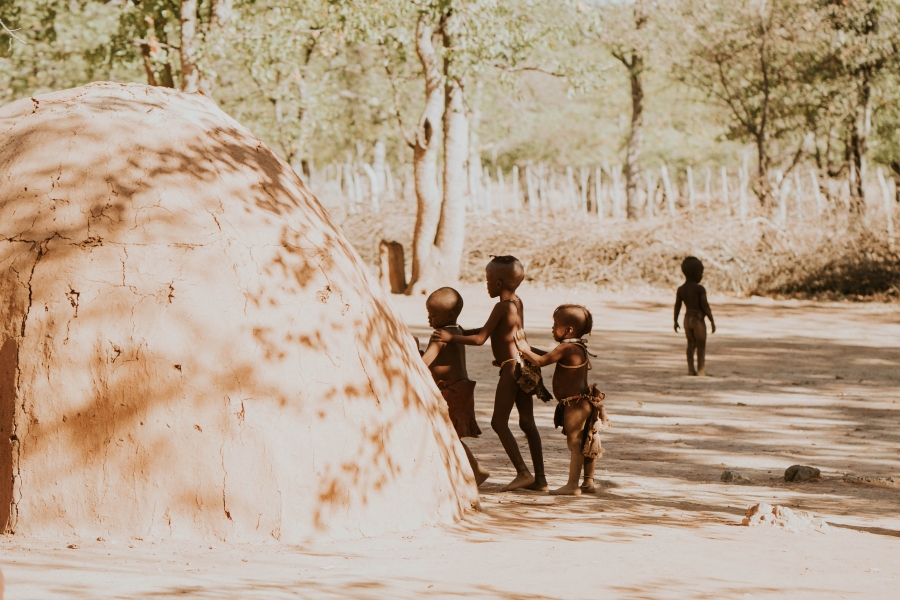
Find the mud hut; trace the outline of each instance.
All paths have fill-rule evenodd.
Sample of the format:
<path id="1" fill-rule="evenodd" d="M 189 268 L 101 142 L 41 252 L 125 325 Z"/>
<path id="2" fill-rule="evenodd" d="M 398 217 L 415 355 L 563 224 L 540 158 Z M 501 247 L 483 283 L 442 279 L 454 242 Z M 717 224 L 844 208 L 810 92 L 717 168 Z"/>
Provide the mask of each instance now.
<path id="1" fill-rule="evenodd" d="M 412 340 L 347 240 L 289 166 L 209 99 L 159 87 L 97 83 L 84 87 L 21 100 L 0 108 L 0 440 L 0 525 L 8 534 L 41 535 L 172 537 L 299 542 L 318 535 L 359 536 L 455 520 L 478 501 L 470 470 Z"/>

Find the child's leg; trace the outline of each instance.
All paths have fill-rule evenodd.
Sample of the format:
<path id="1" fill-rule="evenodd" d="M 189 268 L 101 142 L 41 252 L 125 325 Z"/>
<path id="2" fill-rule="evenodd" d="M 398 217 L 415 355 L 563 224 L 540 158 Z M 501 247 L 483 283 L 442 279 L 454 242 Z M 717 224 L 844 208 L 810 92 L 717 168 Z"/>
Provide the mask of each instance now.
<path id="1" fill-rule="evenodd" d="M 697 350 L 697 371 L 699 375 L 704 376 L 705 374 L 705 354 L 707 335 L 705 320 L 696 320 L 693 326 Z"/>
<path id="2" fill-rule="evenodd" d="M 482 467 L 465 443 L 461 440 L 460 440 L 475 477 L 476 483 L 479 487 L 485 480 L 489 479 L 490 473 Z"/>
<path id="3" fill-rule="evenodd" d="M 596 460 L 597 459 L 584 457 L 584 481 L 581 487 L 582 492 L 587 493 L 595 493 L 596 491 L 594 476 Z"/>
<path id="4" fill-rule="evenodd" d="M 514 480 L 505 486 L 502 491 L 510 490 L 525 487 L 534 483 L 535 479 L 528 470 L 519 450 L 516 440 L 509 427 L 508 423 L 512 408 L 516 402 L 516 394 L 519 389 L 514 374 L 515 363 L 507 363 L 502 369 L 495 396 L 494 412 L 492 416 L 491 427 L 497 434 L 507 454 L 517 471 L 517 475 Z"/>
<path id="5" fill-rule="evenodd" d="M 584 429 L 593 408 L 587 399 L 581 399 L 576 403 L 572 403 L 566 406 L 563 420 L 567 438 L 567 444 L 570 454 L 569 476 L 566 485 L 550 492 L 553 495 L 580 495 L 582 491 L 579 486 L 579 480 L 584 463 L 583 448 L 584 441 L 583 437 Z"/>
<path id="6" fill-rule="evenodd" d="M 684 327 L 683 327 L 687 341 L 687 359 L 689 375 L 698 375 L 694 367 L 694 356 L 696 345 L 696 341 L 693 326 L 694 328 L 694 323 L 692 319 L 686 318 L 684 322 Z"/>
<path id="7" fill-rule="evenodd" d="M 533 409 L 533 396 L 518 389 L 515 402 L 519 417 L 519 425 L 526 437 L 533 463 L 535 482 L 527 487 L 533 490 L 546 491 L 548 487 L 544 469 L 544 463 L 542 451 L 542 444 L 537 426 L 534 420 Z"/>

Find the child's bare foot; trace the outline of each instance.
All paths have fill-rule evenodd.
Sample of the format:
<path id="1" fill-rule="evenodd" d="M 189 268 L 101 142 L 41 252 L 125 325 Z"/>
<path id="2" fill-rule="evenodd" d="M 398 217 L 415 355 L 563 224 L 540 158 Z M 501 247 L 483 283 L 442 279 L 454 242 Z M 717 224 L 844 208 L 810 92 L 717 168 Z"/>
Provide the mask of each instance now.
<path id="1" fill-rule="evenodd" d="M 596 489 L 593 477 L 585 477 L 583 483 L 580 488 L 583 493 L 588 493 L 592 494 L 596 493 Z"/>
<path id="2" fill-rule="evenodd" d="M 514 480 L 501 489 L 501 492 L 509 491 L 517 489 L 525 488 L 535 483 L 535 477 L 527 470 L 518 473 Z"/>
<path id="3" fill-rule="evenodd" d="M 693 370 L 689 370 L 688 374 L 690 375 L 688 376 L 697 376 L 698 373 L 697 372 Z"/>
<path id="4" fill-rule="evenodd" d="M 541 475 L 542 476 L 535 476 L 535 481 L 530 485 L 526 488 L 530 490 L 541 491 L 549 491 L 549 486 L 545 476 Z"/>
<path id="5" fill-rule="evenodd" d="M 566 485 L 555 490 L 549 491 L 550 495 L 570 495 L 577 496 L 582 494 L 582 489 L 576 485 L 572 486 Z"/>
<path id="6" fill-rule="evenodd" d="M 490 473 L 479 464 L 476 469 L 473 470 L 477 486 L 479 486 L 490 477 Z"/>
<path id="7" fill-rule="evenodd" d="M 696 373 L 695 374 L 699 376 L 704 377 L 706 376 L 706 373 L 704 368 L 702 368 Z"/>

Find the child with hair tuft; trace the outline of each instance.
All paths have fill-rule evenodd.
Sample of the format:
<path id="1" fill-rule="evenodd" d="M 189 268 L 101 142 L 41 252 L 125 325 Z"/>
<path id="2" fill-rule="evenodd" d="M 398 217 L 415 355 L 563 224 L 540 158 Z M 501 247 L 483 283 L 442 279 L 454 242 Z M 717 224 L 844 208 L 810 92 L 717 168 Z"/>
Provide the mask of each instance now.
<path id="1" fill-rule="evenodd" d="M 533 404 L 534 382 L 527 382 L 528 388 L 523 388 L 520 383 L 522 372 L 521 358 L 516 346 L 516 333 L 523 328 L 524 315 L 523 303 L 515 292 L 524 279 L 524 267 L 514 256 L 494 256 L 486 267 L 486 283 L 489 296 L 500 299 L 494 307 L 485 325 L 479 329 L 456 333 L 443 329 L 436 330 L 431 337 L 432 342 L 481 346 L 490 338 L 494 363 L 500 370 L 491 425 L 498 436 L 517 473 L 514 479 L 500 491 L 507 491 L 522 488 L 544 491 L 548 489 L 544 469 L 544 464 L 540 436 L 533 416 Z M 508 423 L 513 405 L 519 413 L 519 426 L 526 435 L 535 471 L 532 476 L 523 458 Z"/>
<path id="2" fill-rule="evenodd" d="M 587 372 L 592 368 L 586 341 L 582 338 L 592 331 L 592 315 L 583 305 L 565 304 L 554 310 L 552 334 L 558 345 L 551 351 L 541 356 L 535 353 L 522 336 L 517 336 L 517 346 L 522 355 L 538 367 L 557 364 L 553 379 L 553 392 L 558 402 L 554 422 L 557 427 L 562 426 L 570 453 L 569 477 L 566 485 L 550 492 L 554 495 L 580 495 L 584 492 L 592 493 L 596 490 L 594 480 L 595 459 L 602 455 L 599 432 L 610 425 L 603 406 L 604 394 L 598 390 L 596 384 L 588 386 Z M 579 478 L 584 469 L 584 483 L 579 488 Z"/>
<path id="3" fill-rule="evenodd" d="M 702 263 L 697 257 L 689 256 L 682 261 L 681 269 L 686 279 L 685 283 L 677 289 L 674 311 L 674 329 L 677 333 L 679 329 L 678 319 L 682 304 L 686 307 L 683 326 L 687 341 L 687 353 L 688 373 L 692 376 L 705 376 L 705 359 L 707 332 L 704 317 L 709 317 L 712 333 L 716 332 L 716 327 L 707 298 L 706 290 L 700 283 L 702 279 L 704 268 Z M 697 369 L 694 368 L 694 357 L 695 349 L 697 356 Z"/>

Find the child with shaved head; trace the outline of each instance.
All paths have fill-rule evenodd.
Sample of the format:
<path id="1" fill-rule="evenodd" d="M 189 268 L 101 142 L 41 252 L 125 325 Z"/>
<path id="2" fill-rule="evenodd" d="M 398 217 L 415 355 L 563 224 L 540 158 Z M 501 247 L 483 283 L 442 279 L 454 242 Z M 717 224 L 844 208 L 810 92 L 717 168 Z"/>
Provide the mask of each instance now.
<path id="1" fill-rule="evenodd" d="M 522 336 L 517 337 L 518 350 L 535 365 L 540 367 L 556 363 L 556 370 L 553 377 L 553 392 L 558 401 L 554 422 L 558 426 L 562 426 L 570 453 L 569 477 L 566 485 L 549 493 L 556 495 L 581 495 L 583 491 L 595 492 L 594 475 L 595 459 L 602 454 L 599 433 L 608 423 L 602 403 L 605 394 L 598 391 L 596 384 L 589 387 L 587 373 L 591 366 L 586 341 L 582 338 L 592 331 L 592 315 L 584 306 L 564 303 L 554 311 L 552 333 L 559 346 L 542 356 L 534 353 Z M 579 488 L 579 479 L 583 467 L 585 476 L 584 485 Z"/>
<path id="2" fill-rule="evenodd" d="M 501 299 L 494 307 L 485 325 L 477 330 L 455 333 L 445 329 L 436 330 L 431 337 L 432 342 L 481 346 L 490 338 L 495 364 L 500 370 L 491 425 L 517 471 L 517 475 L 502 491 L 524 488 L 543 490 L 547 489 L 540 436 L 534 420 L 532 391 L 526 392 L 519 383 L 521 373 L 520 354 L 516 346 L 516 333 L 523 328 L 524 316 L 523 302 L 515 293 L 524 278 L 524 267 L 514 256 L 496 256 L 486 266 L 486 283 L 489 297 Z M 528 469 L 508 424 L 513 405 L 517 408 L 519 416 L 519 426 L 526 435 L 535 471 L 533 476 Z"/>
<path id="3" fill-rule="evenodd" d="M 685 283 L 677 289 L 674 311 L 674 329 L 677 333 L 679 329 L 678 319 L 682 304 L 685 304 L 684 330 L 687 340 L 687 359 L 689 376 L 705 376 L 705 356 L 707 333 L 704 317 L 709 317 L 712 333 L 716 332 L 716 326 L 707 299 L 706 290 L 700 283 L 702 279 L 704 268 L 702 262 L 695 257 L 689 256 L 682 261 L 681 269 L 686 279 Z M 697 369 L 694 368 L 694 354 L 696 348 L 697 358 Z"/>
<path id="4" fill-rule="evenodd" d="M 478 485 L 484 482 L 489 476 L 489 472 L 480 465 L 461 438 L 468 437 L 476 437 L 482 433 L 475 418 L 474 403 L 474 394 L 475 382 L 468 379 L 464 346 L 431 340 L 422 358 L 428 367 L 448 407 L 449 416 L 462 444 Z M 463 333 L 457 322 L 463 306 L 463 298 L 454 288 L 444 287 L 433 292 L 426 301 L 429 326 L 450 333 Z"/>

